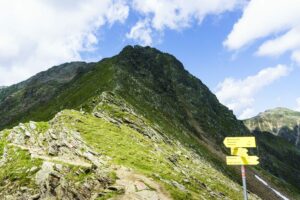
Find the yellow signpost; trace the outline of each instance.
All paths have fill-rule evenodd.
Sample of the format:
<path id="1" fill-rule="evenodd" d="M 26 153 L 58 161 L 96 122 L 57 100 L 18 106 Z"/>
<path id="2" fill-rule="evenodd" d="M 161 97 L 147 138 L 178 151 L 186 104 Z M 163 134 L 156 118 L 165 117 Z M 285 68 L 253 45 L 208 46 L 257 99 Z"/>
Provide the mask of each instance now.
<path id="1" fill-rule="evenodd" d="M 248 154 L 248 149 L 244 148 L 231 148 L 231 155 L 242 156 L 248 156 L 248 155 L 247 152 Z"/>
<path id="2" fill-rule="evenodd" d="M 226 161 L 227 165 L 241 165 L 241 169 L 244 192 L 244 200 L 248 200 L 247 193 L 246 184 L 246 180 L 245 165 L 255 165 L 259 164 L 258 157 L 256 156 L 249 156 L 248 153 L 248 149 L 245 148 L 251 148 L 256 147 L 255 137 L 226 137 L 223 142 L 224 144 L 227 148 L 231 148 L 231 155 L 233 156 L 226 156 Z"/>
<path id="3" fill-rule="evenodd" d="M 226 160 L 227 165 L 255 165 L 259 164 L 258 158 L 259 159 L 257 156 L 249 156 L 245 157 L 237 156 L 228 156 L 227 155 Z"/>
<path id="4" fill-rule="evenodd" d="M 229 148 L 246 147 L 256 147 L 255 137 L 226 137 L 223 143 L 224 143 L 225 146 Z"/>

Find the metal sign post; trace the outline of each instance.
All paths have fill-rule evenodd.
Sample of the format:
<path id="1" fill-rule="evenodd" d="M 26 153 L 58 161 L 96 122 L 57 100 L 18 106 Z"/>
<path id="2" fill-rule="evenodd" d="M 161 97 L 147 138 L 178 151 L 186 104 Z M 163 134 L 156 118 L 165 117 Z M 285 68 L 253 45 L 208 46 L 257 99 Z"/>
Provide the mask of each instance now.
<path id="1" fill-rule="evenodd" d="M 245 166 L 243 165 L 241 165 L 241 172 L 242 176 L 243 188 L 244 200 L 248 200 L 247 192 L 246 179 L 246 175 Z"/>
<path id="2" fill-rule="evenodd" d="M 227 148 L 231 148 L 231 155 L 233 156 L 226 156 L 226 161 L 227 165 L 241 165 L 241 171 L 243 187 L 243 192 L 244 200 L 248 200 L 248 197 L 246 183 L 246 176 L 245 165 L 255 165 L 259 164 L 259 158 L 256 156 L 252 156 L 248 155 L 248 149 L 245 148 L 252 148 L 256 147 L 256 144 L 255 137 L 226 137 L 223 142 L 224 144 Z"/>

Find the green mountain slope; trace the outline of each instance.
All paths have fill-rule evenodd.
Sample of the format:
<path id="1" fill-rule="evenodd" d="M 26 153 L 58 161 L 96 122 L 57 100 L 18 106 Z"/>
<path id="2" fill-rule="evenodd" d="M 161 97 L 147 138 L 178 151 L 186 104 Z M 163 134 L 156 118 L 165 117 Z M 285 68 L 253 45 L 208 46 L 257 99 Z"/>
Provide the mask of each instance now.
<path id="1" fill-rule="evenodd" d="M 71 63 L 68 63 L 58 66 L 52 68 L 47 71 L 40 73 L 25 81 L 15 85 L 8 87 L 2 88 L 0 91 L 0 114 L 1 112 L 0 128 L 7 126 L 11 126 L 16 124 L 17 122 L 25 120 L 26 116 L 30 119 L 30 112 L 35 109 L 39 109 L 42 105 L 46 104 L 57 94 L 63 90 L 74 79 L 81 74 L 85 72 L 92 64 L 88 64 L 81 62 L 75 62 Z"/>
<path id="2" fill-rule="evenodd" d="M 2 154 L 0 176 L 1 181 L 0 198 L 25 199 L 47 199 L 55 197 L 61 199 L 106 199 L 110 198 L 121 199 L 222 199 L 240 199 L 242 192 L 241 186 L 236 183 L 213 166 L 204 158 L 200 156 L 191 149 L 184 146 L 179 142 L 169 137 L 157 126 L 135 112 L 133 108 L 123 99 L 112 93 L 104 93 L 99 96 L 98 102 L 91 113 L 86 113 L 73 110 L 65 110 L 59 113 L 50 122 L 32 122 L 20 125 L 10 130 L 6 130 L 0 133 Z M 250 194 L 250 199 L 259 199 L 256 195 Z M 129 188 L 131 183 L 134 188 Z M 18 193 L 21 189 L 22 193 Z"/>
<path id="3" fill-rule="evenodd" d="M 150 114 L 154 117 L 161 118 L 165 118 L 169 121 L 190 123 L 183 125 L 191 129 L 196 129 L 199 134 L 204 134 L 209 132 L 210 136 L 217 138 L 221 140 L 222 135 L 231 134 L 238 134 L 245 131 L 244 126 L 238 122 L 233 114 L 225 107 L 218 102 L 216 98 L 208 89 L 204 84 L 184 70 L 182 64 L 174 57 L 151 48 L 142 48 L 138 46 L 134 47 L 128 46 L 118 55 L 109 59 L 105 59 L 93 65 L 86 67 L 84 63 L 81 69 L 89 69 L 79 74 L 58 87 L 52 87 L 48 88 L 49 83 L 45 84 L 41 81 L 37 81 L 36 85 L 32 80 L 27 81 L 29 86 L 26 85 L 26 91 L 23 91 L 23 83 L 8 88 L 1 92 L 0 101 L 3 107 L 0 111 L 6 117 L 0 120 L 0 128 L 13 124 L 18 121 L 35 120 L 48 120 L 57 112 L 65 108 L 78 108 L 90 98 L 104 91 L 111 90 L 121 95 L 127 100 L 139 108 L 144 114 Z M 32 95 L 28 98 L 46 96 L 36 104 L 26 102 L 28 93 Z M 35 79 L 44 80 L 43 76 L 39 73 Z M 20 107 L 27 107 L 26 111 L 18 109 Z M 12 115 L 17 117 L 10 117 L 10 113 L 5 112 L 7 109 Z M 156 111 L 164 116 L 157 116 Z M 9 101 L 11 106 L 7 107 Z M 11 120 L 4 119 L 9 117 Z M 46 87 L 40 87 L 41 84 Z M 42 114 L 39 110 L 43 110 Z M 187 118 L 191 120 L 183 120 Z"/>
<path id="4" fill-rule="evenodd" d="M 11 128 L 21 122 L 40 121 L 37 125 L 44 127 L 46 131 L 24 130 L 20 148 L 25 150 L 27 161 L 32 154 L 29 149 L 30 155 L 26 154 L 27 146 L 45 146 L 39 159 L 41 169 L 55 169 L 53 162 L 61 163 L 64 157 L 58 157 L 70 148 L 58 152 L 57 147 L 50 148 L 47 144 L 53 143 L 52 133 L 61 139 L 60 134 L 66 132 L 72 132 L 70 140 L 78 134 L 85 145 L 82 149 L 91 149 L 98 154 L 105 155 L 103 159 L 114 160 L 107 166 L 102 168 L 111 169 L 112 174 L 119 172 L 113 168 L 115 164 L 131 168 L 141 175 L 151 177 L 163 186 L 164 190 L 175 199 L 199 198 L 204 195 L 209 198 L 222 199 L 222 194 L 231 199 L 237 198 L 241 187 L 236 188 L 235 184 L 240 182 L 240 175 L 239 168 L 226 167 L 224 161 L 226 149 L 222 143 L 224 137 L 231 135 L 250 135 L 249 131 L 242 122 L 237 120 L 231 111 L 219 103 L 217 99 L 202 82 L 187 72 L 179 61 L 174 57 L 170 55 L 149 47 L 127 46 L 117 55 L 111 58 L 107 58 L 97 63 L 72 63 L 58 66 L 41 73 L 22 83 L 0 90 L 0 114 L 5 117 L 0 118 L 0 129 Z M 267 171 L 259 168 L 249 168 L 249 190 L 266 199 L 279 199 L 273 192 L 266 188 L 254 178 L 255 172 L 270 181 L 272 186 L 293 197 L 298 197 L 298 191 L 284 177 L 278 177 L 274 172 L 271 176 Z M 12 131 L 21 129 L 20 126 L 2 132 L 4 147 L 11 146 L 16 147 L 15 143 L 10 141 Z M 112 179 L 109 171 L 105 176 L 108 181 L 102 186 L 91 191 L 100 191 L 105 190 L 119 180 Z M 77 153 L 74 159 L 86 167 L 90 165 L 92 161 L 83 154 Z M 190 160 L 195 160 L 196 164 L 186 163 L 179 151 L 191 154 Z M 35 137 L 40 138 L 37 142 L 28 143 L 27 132 L 34 132 Z M 167 156 L 162 159 L 160 155 L 156 156 L 150 153 L 161 151 Z M 71 183 L 69 188 L 84 190 L 74 186 L 76 181 Z M 216 173 L 220 180 L 212 179 L 211 175 Z M 166 171 L 169 175 L 159 172 L 160 167 Z M 52 195 L 48 190 L 40 195 Z M 226 187 L 223 182 L 230 182 L 230 187 Z M 71 165 L 75 163 L 70 160 L 65 165 Z M 215 184 L 215 188 L 211 186 L 207 190 L 208 184 Z M 204 172 L 196 167 L 203 166 Z M 179 167 L 169 166 L 170 162 Z M 62 174 L 72 170 L 67 168 Z M 64 116 L 60 122 L 55 119 L 61 119 L 60 116 Z M 38 193 L 39 183 L 35 188 Z M 63 188 L 68 192 L 73 193 L 67 188 Z M 79 172 L 78 176 L 86 177 Z M 146 145 L 159 146 L 154 148 Z M 46 133 L 46 139 L 41 138 Z M 22 126 L 29 127 L 30 123 Z M 10 190 L 3 190 L 3 194 Z M 96 169 L 92 174 L 98 173 Z M 92 181 L 96 178 L 93 174 Z M 185 175 L 179 175 L 178 171 Z M 17 180 L 17 186 L 21 186 Z M 102 127 L 106 128 L 101 132 Z M 210 167 L 213 171 L 208 171 Z"/>

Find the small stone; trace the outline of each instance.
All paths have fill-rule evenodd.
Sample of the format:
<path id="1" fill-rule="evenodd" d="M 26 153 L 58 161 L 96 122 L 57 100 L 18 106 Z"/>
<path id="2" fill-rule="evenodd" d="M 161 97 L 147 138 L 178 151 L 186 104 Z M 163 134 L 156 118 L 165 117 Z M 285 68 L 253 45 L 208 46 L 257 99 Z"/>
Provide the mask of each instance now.
<path id="1" fill-rule="evenodd" d="M 23 193 L 24 192 L 29 189 L 26 187 L 20 187 L 20 189 Z"/>
<path id="2" fill-rule="evenodd" d="M 50 135 L 52 139 L 57 140 L 57 135 L 52 132 L 50 132 Z"/>
<path id="3" fill-rule="evenodd" d="M 31 133 L 30 132 L 26 130 L 25 133 L 26 138 L 27 137 L 31 137 Z"/>
<path id="4" fill-rule="evenodd" d="M 184 185 L 180 184 L 177 182 L 173 180 L 172 179 L 172 184 L 182 191 L 185 191 L 186 189 Z"/>
<path id="5" fill-rule="evenodd" d="M 189 179 L 184 179 L 182 180 L 186 183 L 190 183 Z"/>
<path id="6" fill-rule="evenodd" d="M 52 177 L 59 178 L 61 177 L 61 174 L 57 173 L 59 172 L 53 171 L 48 174 L 52 176 Z"/>
<path id="7" fill-rule="evenodd" d="M 24 124 L 22 123 L 20 123 L 19 126 L 22 130 L 26 130 L 26 128 Z"/>
<path id="8" fill-rule="evenodd" d="M 135 184 L 136 189 L 137 191 L 148 190 L 149 188 L 146 184 L 140 181 L 136 181 Z"/>
<path id="9" fill-rule="evenodd" d="M 39 193 L 32 195 L 30 198 L 30 200 L 36 200 L 40 199 L 40 194 Z"/>
<path id="10" fill-rule="evenodd" d="M 52 156 L 54 156 L 58 155 L 58 151 L 57 146 L 50 146 L 48 150 L 48 154 Z"/>
<path id="11" fill-rule="evenodd" d="M 154 173 L 153 176 L 156 178 L 161 179 L 161 177 L 158 173 Z"/>
<path id="12" fill-rule="evenodd" d="M 37 172 L 36 177 L 36 182 L 37 184 L 41 184 L 45 181 L 46 181 L 49 175 L 53 170 L 53 166 L 54 164 L 50 162 L 46 161 L 44 161 L 44 162 L 41 169 Z"/>
<path id="13" fill-rule="evenodd" d="M 220 192 L 219 193 L 220 195 L 224 197 L 226 196 L 224 193 Z"/>
<path id="14" fill-rule="evenodd" d="M 92 187 L 93 186 L 88 183 L 86 181 L 83 185 L 86 189 L 90 190 Z"/>
<path id="15" fill-rule="evenodd" d="M 121 194 L 125 192 L 125 188 L 122 186 L 109 186 L 108 188 L 109 190 L 117 192 L 119 194 Z"/>
<path id="16" fill-rule="evenodd" d="M 177 151 L 176 154 L 178 155 L 182 155 L 182 152 L 181 151 Z"/>
<path id="17" fill-rule="evenodd" d="M 55 175 L 51 173 L 50 175 L 51 175 L 49 178 L 49 186 L 54 189 L 55 188 L 59 185 L 60 178 Z"/>
<path id="18" fill-rule="evenodd" d="M 190 160 L 190 157 L 186 155 L 184 155 L 184 158 L 188 160 Z"/>
<path id="19" fill-rule="evenodd" d="M 178 160 L 178 156 L 176 155 L 170 155 L 172 156 L 168 157 L 168 160 L 174 164 L 175 166 L 177 164 Z"/>
<path id="20" fill-rule="evenodd" d="M 61 171 L 63 170 L 63 165 L 61 164 L 56 164 L 55 166 L 55 170 L 60 172 Z"/>
<path id="21" fill-rule="evenodd" d="M 29 124 L 30 128 L 33 130 L 37 129 L 36 128 L 36 126 L 34 122 L 30 121 Z"/>
<path id="22" fill-rule="evenodd" d="M 202 182 L 199 183 L 201 187 L 206 188 L 207 188 L 206 184 Z"/>
<path id="23" fill-rule="evenodd" d="M 215 192 L 211 191 L 208 193 L 212 196 L 217 196 Z"/>
<path id="24" fill-rule="evenodd" d="M 84 158 L 85 157 L 92 162 L 92 164 L 96 166 L 97 167 L 101 165 L 102 163 L 100 159 L 96 156 L 95 156 L 90 152 L 87 152 L 83 153 Z"/>
<path id="25" fill-rule="evenodd" d="M 37 166 L 34 166 L 28 171 L 33 172 L 34 172 L 38 170 L 38 167 Z"/>

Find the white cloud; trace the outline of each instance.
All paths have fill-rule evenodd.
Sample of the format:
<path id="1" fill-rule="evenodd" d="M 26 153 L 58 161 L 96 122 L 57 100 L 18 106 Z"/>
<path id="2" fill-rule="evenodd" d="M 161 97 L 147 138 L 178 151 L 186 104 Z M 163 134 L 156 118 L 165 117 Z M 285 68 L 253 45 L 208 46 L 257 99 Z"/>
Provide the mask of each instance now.
<path id="1" fill-rule="evenodd" d="M 293 51 L 292 55 L 292 59 L 299 64 L 300 64 L 300 48 L 299 50 Z"/>
<path id="2" fill-rule="evenodd" d="M 145 17 L 138 22 L 132 29 L 129 34 L 135 31 L 136 36 L 131 38 L 146 42 L 140 38 L 145 38 L 145 35 L 147 35 L 147 41 L 152 41 L 148 38 L 152 36 L 153 30 L 160 32 L 162 32 L 166 29 L 177 30 L 181 30 L 185 28 L 190 27 L 193 22 L 199 23 L 200 24 L 207 15 L 214 14 L 214 15 L 223 13 L 223 12 L 232 10 L 238 7 L 244 3 L 244 0 L 184 0 L 186 1 L 178 0 L 133 0 L 132 5 L 133 9 L 137 11 Z M 149 26 L 145 29 L 145 26 L 141 26 L 145 21 L 149 22 Z M 139 27 L 139 32 L 136 31 L 137 27 Z M 141 36 L 138 35 L 140 32 Z"/>
<path id="3" fill-rule="evenodd" d="M 277 56 L 290 51 L 294 55 L 296 51 L 300 50 L 300 0 L 291 0 L 287 2 L 286 0 L 267 1 L 257 0 L 251 0 L 244 9 L 242 17 L 235 24 L 231 32 L 224 43 L 225 46 L 232 50 L 237 50 L 259 39 L 268 39 L 264 41 L 257 51 L 257 55 L 264 56 Z M 300 59 L 295 59 L 295 61 L 299 61 Z"/>
<path id="4" fill-rule="evenodd" d="M 256 114 L 253 108 L 245 108 L 247 109 L 243 110 L 239 116 L 239 119 L 248 119 L 252 117 Z"/>
<path id="5" fill-rule="evenodd" d="M 276 67 L 272 67 L 266 68 L 260 71 L 254 76 L 249 76 L 244 79 L 240 79 L 226 78 L 223 82 L 219 83 L 216 90 L 216 94 L 220 102 L 224 104 L 234 111 L 235 114 L 239 116 L 239 118 L 243 118 L 248 117 L 254 114 L 253 105 L 255 102 L 255 95 L 264 88 L 280 78 L 284 76 L 288 75 L 291 70 L 287 66 L 281 65 L 277 65 Z"/>
<path id="6" fill-rule="evenodd" d="M 85 51 L 92 51 L 98 42 L 96 35 L 96 31 L 106 23 L 111 24 L 118 22 L 124 22 L 128 15 L 129 9 L 122 0 L 92 0 L 88 1 L 72 0 L 59 1 L 47 0 L 42 1 L 32 0 L 23 1 L 21 0 L 2 0 L 0 3 L 0 85 L 8 85 L 25 79 L 32 75 L 53 65 L 75 60 L 81 60 L 80 52 Z"/>
<path id="7" fill-rule="evenodd" d="M 146 20 L 142 21 L 138 21 L 135 26 L 131 28 L 130 32 L 126 34 L 126 37 L 130 39 L 133 39 L 139 42 L 140 44 L 145 45 L 151 45 L 152 43 L 152 38 L 151 36 L 152 30 L 149 25 L 149 22 Z"/>
<path id="8" fill-rule="evenodd" d="M 295 29 L 292 29 L 283 35 L 274 39 L 264 42 L 259 48 L 257 52 L 258 55 L 268 55 L 272 56 L 274 55 L 276 56 L 281 54 L 287 51 L 299 48 L 300 46 L 300 31 Z"/>

